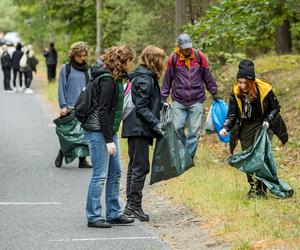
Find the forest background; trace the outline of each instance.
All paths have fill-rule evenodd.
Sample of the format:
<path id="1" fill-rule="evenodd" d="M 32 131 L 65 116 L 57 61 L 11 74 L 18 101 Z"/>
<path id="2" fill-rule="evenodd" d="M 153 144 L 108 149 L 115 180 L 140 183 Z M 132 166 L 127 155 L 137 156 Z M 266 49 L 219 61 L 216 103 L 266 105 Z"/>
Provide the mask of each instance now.
<path id="1" fill-rule="evenodd" d="M 248 200 L 246 194 L 249 187 L 243 174 L 228 166 L 226 160 L 229 155 L 227 147 L 219 143 L 216 136 L 203 134 L 195 160 L 196 166 L 180 177 L 160 184 L 151 188 L 176 202 L 185 204 L 206 221 L 205 226 L 213 229 L 212 237 L 220 237 L 235 249 L 299 249 L 300 241 L 300 202 L 298 194 L 300 190 L 300 98 L 300 0 L 155 0 L 63 0 L 0 0 L 0 9 L 4 10 L 0 18 L 0 31 L 18 31 L 26 44 L 31 43 L 40 54 L 50 41 L 54 41 L 59 54 L 60 63 L 67 61 L 67 53 L 71 44 L 79 40 L 86 41 L 91 49 L 91 62 L 106 49 L 117 44 L 128 43 L 135 49 L 138 55 L 146 45 L 154 44 L 164 49 L 168 55 L 175 48 L 176 38 L 183 30 L 192 36 L 195 48 L 200 48 L 207 56 L 219 87 L 219 94 L 228 101 L 232 83 L 236 76 L 237 65 L 240 59 L 249 58 L 255 61 L 256 72 L 273 83 L 273 88 L 281 104 L 281 113 L 287 124 L 290 138 L 285 150 L 276 139 L 272 141 L 274 152 L 278 165 L 278 174 L 294 188 L 295 192 L 293 198 L 282 200 L 269 196 L 265 199 Z M 57 83 L 48 87 L 47 95 L 56 103 Z M 121 141 L 123 156 L 127 154 L 126 141 Z M 209 95 L 205 104 L 206 112 L 212 100 Z"/>

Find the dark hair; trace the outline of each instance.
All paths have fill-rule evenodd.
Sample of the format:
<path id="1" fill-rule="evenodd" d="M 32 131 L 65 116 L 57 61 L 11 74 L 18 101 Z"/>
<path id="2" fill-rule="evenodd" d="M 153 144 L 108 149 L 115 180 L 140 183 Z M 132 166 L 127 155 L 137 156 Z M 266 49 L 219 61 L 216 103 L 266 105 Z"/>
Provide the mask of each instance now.
<path id="1" fill-rule="evenodd" d="M 54 42 L 50 42 L 49 45 L 50 48 L 54 48 L 55 46 Z"/>
<path id="2" fill-rule="evenodd" d="M 18 42 L 16 46 L 16 49 L 20 50 L 22 48 L 22 44 Z"/>

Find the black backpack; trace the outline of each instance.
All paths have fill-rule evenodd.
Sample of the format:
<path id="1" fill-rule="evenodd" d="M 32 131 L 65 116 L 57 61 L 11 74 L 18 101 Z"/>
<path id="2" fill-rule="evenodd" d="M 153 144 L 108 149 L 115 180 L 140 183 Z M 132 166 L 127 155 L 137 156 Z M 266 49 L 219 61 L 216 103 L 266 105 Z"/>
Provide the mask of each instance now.
<path id="1" fill-rule="evenodd" d="M 87 85 L 82 91 L 77 99 L 75 104 L 74 109 L 75 116 L 79 122 L 84 123 L 87 119 L 94 109 L 92 103 L 92 96 L 93 88 L 94 84 L 95 84 L 104 77 L 111 76 L 109 73 L 103 73 L 92 81 L 89 81 Z"/>

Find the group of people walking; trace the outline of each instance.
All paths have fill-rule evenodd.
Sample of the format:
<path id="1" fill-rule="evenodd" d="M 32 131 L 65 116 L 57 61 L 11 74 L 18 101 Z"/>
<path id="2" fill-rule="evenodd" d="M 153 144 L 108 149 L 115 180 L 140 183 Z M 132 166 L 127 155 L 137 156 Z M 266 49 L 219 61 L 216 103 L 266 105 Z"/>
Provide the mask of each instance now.
<path id="1" fill-rule="evenodd" d="M 87 60 L 89 53 L 87 45 L 83 42 L 78 42 L 72 45 L 69 54 L 69 62 L 61 67 L 59 78 L 59 84 L 58 93 L 61 116 L 65 116 L 73 110 L 78 97 L 87 84 L 92 84 L 92 108 L 86 120 L 81 123 L 90 151 L 93 172 L 88 189 L 86 212 L 88 227 L 109 228 L 113 224 L 130 224 L 137 218 L 142 221 L 149 221 L 149 215 L 143 211 L 142 202 L 145 179 L 150 170 L 149 155 L 149 146 L 153 144 L 153 139 L 162 136 L 159 131 L 160 113 L 163 105 L 172 105 L 174 126 L 178 131 L 191 156 L 195 157 L 200 135 L 204 103 L 207 89 L 217 101 L 217 85 L 211 72 L 205 55 L 199 50 L 193 48 L 191 38 L 186 34 L 181 34 L 177 40 L 177 46 L 175 50 L 170 56 L 165 70 L 165 51 L 153 45 L 146 46 L 139 57 L 137 68 L 133 71 L 133 64 L 135 57 L 134 51 L 126 44 L 110 48 L 101 57 L 93 67 L 89 67 Z M 237 81 L 234 85 L 227 117 L 220 134 L 225 135 L 237 124 L 241 131 L 235 139 L 241 139 L 243 150 L 254 144 L 254 136 L 262 125 L 275 130 L 276 126 L 273 122 L 277 117 L 280 107 L 269 83 L 255 78 L 254 65 L 250 60 L 244 60 L 240 64 L 237 76 Z M 123 211 L 119 201 L 121 169 L 120 148 L 117 134 L 122 118 L 124 95 L 124 84 L 127 80 L 132 83 L 131 94 L 134 107 L 128 116 L 123 120 L 121 137 L 127 138 L 129 161 L 127 175 L 126 195 L 127 203 Z M 251 176 L 247 176 L 252 189 L 255 184 L 259 190 L 265 191 L 265 187 Z M 56 166 L 61 166 L 64 155 L 60 150 L 55 161 Z M 101 196 L 105 189 L 106 215 L 104 215 L 101 203 Z M 79 166 L 90 167 L 85 158 L 80 158 Z M 171 92 L 172 102 L 167 101 Z M 159 83 L 160 79 L 163 83 L 160 89 Z"/>
<path id="2" fill-rule="evenodd" d="M 7 45 L 2 46 L 1 60 L 1 64 L 3 75 L 4 93 L 13 93 L 17 91 L 22 92 L 24 91 L 25 94 L 30 94 L 34 91 L 30 88 L 33 78 L 33 72 L 36 72 L 36 67 L 39 62 L 35 55 L 31 44 L 23 47 L 21 43 L 18 43 L 15 49 L 12 54 L 10 53 Z M 13 80 L 11 86 L 11 74 L 13 71 Z M 19 78 L 19 83 L 17 87 L 17 78 Z"/>

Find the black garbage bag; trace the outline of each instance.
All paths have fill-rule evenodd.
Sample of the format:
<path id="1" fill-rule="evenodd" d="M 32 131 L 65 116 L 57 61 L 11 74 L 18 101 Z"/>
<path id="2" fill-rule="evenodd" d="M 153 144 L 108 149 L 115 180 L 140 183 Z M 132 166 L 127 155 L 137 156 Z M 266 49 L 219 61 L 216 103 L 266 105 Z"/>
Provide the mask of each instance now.
<path id="1" fill-rule="evenodd" d="M 292 188 L 285 182 L 277 177 L 276 164 L 273 154 L 272 150 L 272 146 L 267 133 L 267 129 L 263 128 L 259 131 L 255 144 L 253 146 L 242 152 L 231 156 L 228 159 L 229 164 L 234 167 L 248 174 L 253 175 L 259 180 L 265 184 L 272 194 L 280 198 L 284 198 L 291 197 L 294 192 Z"/>
<path id="2" fill-rule="evenodd" d="M 60 144 L 60 147 L 64 154 L 65 158 L 65 162 L 68 163 L 72 162 L 75 158 L 80 157 L 84 157 L 89 156 L 89 149 L 87 143 L 84 138 L 84 134 L 83 130 L 80 125 L 80 122 L 76 118 L 73 111 L 66 116 L 60 117 L 53 121 L 56 125 L 56 133 L 58 136 Z"/>
<path id="3" fill-rule="evenodd" d="M 180 175 L 191 167 L 194 166 L 194 162 L 187 149 L 181 140 L 179 134 L 175 129 L 172 120 L 172 112 L 171 107 L 166 107 L 162 110 L 161 119 L 161 131 L 164 135 L 157 139 L 154 151 L 152 164 L 151 171 L 150 186 L 151 185 L 160 181 L 165 180 L 176 177 Z"/>

